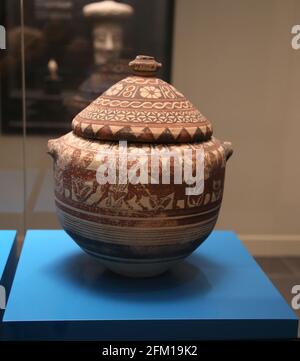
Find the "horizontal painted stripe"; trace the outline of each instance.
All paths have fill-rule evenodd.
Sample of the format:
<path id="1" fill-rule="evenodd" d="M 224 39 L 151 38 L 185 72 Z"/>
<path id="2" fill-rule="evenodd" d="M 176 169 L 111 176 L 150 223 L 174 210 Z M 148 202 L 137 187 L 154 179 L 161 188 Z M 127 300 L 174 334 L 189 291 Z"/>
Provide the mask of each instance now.
<path id="1" fill-rule="evenodd" d="M 134 219 L 136 218 L 128 219 L 124 219 L 121 217 L 115 216 L 105 217 L 103 218 L 101 214 L 99 215 L 88 215 L 84 214 L 79 210 L 74 210 L 66 207 L 62 204 L 56 203 L 57 209 L 72 216 L 77 219 L 84 220 L 93 224 L 100 224 L 109 226 L 114 227 L 125 227 L 139 229 L 151 228 L 155 227 L 161 229 L 171 228 L 176 227 L 187 227 L 194 224 L 199 225 L 203 224 L 218 216 L 219 210 L 203 215 L 199 214 L 198 216 L 190 217 L 183 219 L 177 219 L 173 220 L 172 217 L 168 218 L 161 219 L 158 217 L 148 217 L 147 222 L 145 219 L 139 220 Z"/>
<path id="2" fill-rule="evenodd" d="M 204 221 L 186 224 L 185 225 L 163 226 L 165 227 L 157 226 L 158 227 L 153 226 L 145 227 L 145 226 L 138 228 L 139 227 L 128 226 L 121 223 L 119 224 L 121 225 L 116 225 L 97 223 L 71 215 L 70 213 L 66 212 L 60 208 L 57 208 L 58 212 L 62 213 L 64 216 L 68 217 L 73 220 L 76 224 L 86 223 L 90 226 L 101 227 L 105 227 L 111 229 L 122 229 L 123 231 L 127 229 L 131 231 L 134 229 L 136 233 L 141 232 L 139 233 L 144 233 L 144 231 L 149 230 L 151 231 L 156 230 L 161 232 L 163 228 L 163 230 L 169 230 L 173 229 L 176 230 L 183 229 L 188 229 L 192 227 L 196 227 L 198 228 L 216 219 L 217 219 L 218 215 L 214 215 L 208 219 Z M 155 219 L 152 219 L 153 223 L 155 222 Z"/>
<path id="3" fill-rule="evenodd" d="M 119 232 L 105 232 L 101 229 L 93 230 L 88 230 L 78 227 L 65 221 L 64 228 L 74 233 L 84 237 L 109 243 L 133 245 L 164 245 L 177 243 L 178 244 L 183 244 L 191 242 L 201 237 L 212 229 L 214 224 L 210 224 L 200 230 L 199 229 L 189 233 L 185 232 L 173 232 L 175 233 L 167 232 L 163 237 L 161 232 L 148 232 L 143 234 L 138 235 L 133 232 L 127 234 L 121 231 Z"/>
<path id="4" fill-rule="evenodd" d="M 152 259 L 133 259 L 114 257 L 99 254 L 83 248 L 85 252 L 92 255 L 93 256 L 104 260 L 118 263 L 123 264 L 145 264 L 162 263 L 166 263 L 170 262 L 170 263 L 178 261 L 186 257 L 186 255 L 182 255 L 184 256 L 170 258 L 170 257 L 166 258 Z"/>
<path id="5" fill-rule="evenodd" d="M 198 211 L 192 214 L 188 213 L 184 215 L 180 216 L 176 215 L 177 216 L 171 215 L 167 216 L 163 217 L 164 216 L 154 217 L 161 220 L 178 219 L 182 219 L 195 217 L 212 213 L 219 211 L 221 205 L 219 202 L 218 205 L 210 209 L 199 212 L 199 207 L 193 207 L 198 209 Z M 99 208 L 99 213 L 101 217 L 110 219 L 112 215 L 121 219 L 128 220 L 132 220 L 133 218 L 136 220 L 149 221 L 147 216 L 142 217 L 138 217 L 134 215 L 128 216 L 117 215 L 108 209 L 103 208 Z M 65 200 L 59 199 L 56 194 L 55 200 L 58 204 L 68 208 L 75 211 L 79 211 L 83 214 L 94 216 L 99 214 L 94 212 L 86 211 L 88 210 L 84 209 L 89 207 L 80 205 L 73 206 Z M 103 214 L 108 210 L 109 214 Z M 146 211 L 142 211 L 146 214 L 149 213 Z M 187 209 L 183 210 L 187 212 Z M 165 214 L 168 211 L 164 211 Z M 127 211 L 130 212 L 130 210 Z"/>
<path id="6" fill-rule="evenodd" d="M 78 234 L 84 237 L 92 239 L 110 243 L 129 244 L 140 244 L 146 242 L 151 245 L 160 244 L 158 245 L 167 244 L 172 244 L 175 242 L 179 244 L 193 241 L 202 236 L 214 226 L 211 223 L 201 229 L 196 230 L 187 232 L 188 231 L 180 232 L 167 232 L 162 236 L 162 232 L 144 232 L 144 234 L 137 234 L 134 232 L 126 233 L 121 231 L 117 232 L 112 232 L 106 231 L 102 229 L 84 229 L 73 224 L 65 220 L 64 223 L 64 227 L 68 230 L 76 234 Z"/>
<path id="7" fill-rule="evenodd" d="M 135 245 L 164 245 L 177 243 L 182 244 L 190 242 L 202 237 L 212 229 L 216 221 L 217 217 L 212 218 L 210 221 L 201 225 L 197 225 L 181 227 L 170 227 L 166 229 L 156 228 L 146 228 L 138 230 L 133 227 L 120 227 L 97 224 L 87 221 L 78 219 L 58 210 L 58 215 L 64 228 L 83 237 L 109 243 Z"/>

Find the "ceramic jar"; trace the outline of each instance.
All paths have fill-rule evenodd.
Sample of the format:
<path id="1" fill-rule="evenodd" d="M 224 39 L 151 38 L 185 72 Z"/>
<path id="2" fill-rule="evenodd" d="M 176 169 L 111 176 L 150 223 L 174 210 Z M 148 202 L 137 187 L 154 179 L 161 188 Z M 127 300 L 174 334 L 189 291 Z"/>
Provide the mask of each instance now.
<path id="1" fill-rule="evenodd" d="M 214 137 L 211 123 L 173 86 L 156 77 L 156 71 L 162 66 L 151 57 L 139 56 L 129 64 L 134 74 L 115 84 L 74 118 L 72 123 L 73 131 L 58 139 L 48 141 L 49 152 L 54 160 L 55 196 L 58 217 L 64 229 L 83 250 L 96 257 L 108 268 L 118 273 L 129 276 L 152 276 L 161 273 L 190 254 L 208 237 L 216 223 L 222 200 L 226 162 L 232 153 L 231 143 L 220 141 Z M 197 174 L 199 183 L 193 188 L 190 179 L 197 181 Z M 191 174 L 189 178 L 182 174 L 189 169 Z"/>

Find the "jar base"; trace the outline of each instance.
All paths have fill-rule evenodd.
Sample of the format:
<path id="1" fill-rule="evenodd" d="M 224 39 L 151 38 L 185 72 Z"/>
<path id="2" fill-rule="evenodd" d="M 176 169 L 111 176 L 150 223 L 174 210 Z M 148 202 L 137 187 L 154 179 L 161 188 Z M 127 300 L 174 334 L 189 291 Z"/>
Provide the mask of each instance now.
<path id="1" fill-rule="evenodd" d="M 84 251 L 93 257 L 97 258 L 102 265 L 109 270 L 119 275 L 132 278 L 146 278 L 155 277 L 160 275 L 164 273 L 174 266 L 184 258 L 187 256 L 179 258 L 172 260 L 160 261 L 154 260 L 152 263 L 150 259 L 144 262 L 134 262 L 134 260 L 125 260 L 119 259 L 109 260 L 100 256 L 102 255 L 96 255 L 86 250 Z"/>
<path id="2" fill-rule="evenodd" d="M 153 264 L 148 264 L 144 265 L 138 264 L 129 265 L 124 263 L 124 264 L 115 265 L 115 264 L 108 262 L 102 261 L 102 263 L 106 268 L 115 273 L 126 277 L 135 278 L 147 278 L 159 276 L 167 271 L 173 266 L 175 262 L 168 262 L 165 264 L 163 263 L 159 265 Z"/>

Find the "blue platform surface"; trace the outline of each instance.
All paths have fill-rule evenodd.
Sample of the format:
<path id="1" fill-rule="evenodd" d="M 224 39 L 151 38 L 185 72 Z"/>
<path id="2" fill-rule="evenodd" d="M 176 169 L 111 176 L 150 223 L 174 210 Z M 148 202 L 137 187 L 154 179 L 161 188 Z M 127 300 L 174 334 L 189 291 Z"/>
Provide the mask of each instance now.
<path id="1" fill-rule="evenodd" d="M 0 298 L 1 296 L 0 303 L 0 322 L 2 319 L 5 305 L 5 301 L 9 293 L 14 271 L 14 267 L 16 255 L 14 253 L 15 249 L 16 231 L 10 230 L 0 230 L 0 284 L 1 288 L 0 293 L 1 291 Z M 5 291 L 2 291 L 4 287 Z"/>
<path id="2" fill-rule="evenodd" d="M 150 279 L 128 279 L 114 274 L 104 269 L 97 260 L 85 254 L 64 231 L 45 231 L 34 230 L 28 231 L 4 317 L 5 338 L 15 340 L 209 340 L 291 338 L 297 337 L 298 321 L 294 313 L 260 268 L 234 233 L 230 231 L 214 231 L 206 241 L 187 259 L 163 275 Z"/>

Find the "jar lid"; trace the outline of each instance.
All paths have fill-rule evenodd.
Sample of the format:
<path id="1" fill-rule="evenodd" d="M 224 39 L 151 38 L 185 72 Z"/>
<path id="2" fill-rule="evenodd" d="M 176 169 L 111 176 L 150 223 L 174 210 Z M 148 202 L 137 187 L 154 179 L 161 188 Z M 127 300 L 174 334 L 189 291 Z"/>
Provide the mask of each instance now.
<path id="1" fill-rule="evenodd" d="M 192 104 L 188 99 L 171 85 L 160 79 L 155 77 L 156 72 L 162 66 L 153 57 L 145 56 L 138 56 L 135 60 L 129 63 L 134 75 L 121 80 L 111 87 L 75 117 L 72 123 L 74 134 L 86 138 L 108 141 L 117 141 L 124 140 L 136 142 L 159 143 L 181 143 L 206 141 L 212 137 L 212 124 Z"/>

